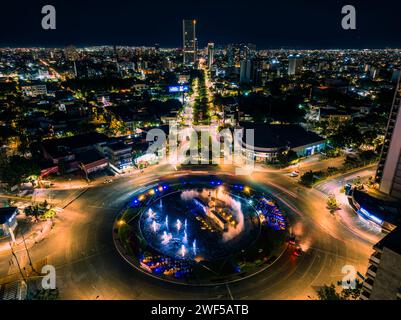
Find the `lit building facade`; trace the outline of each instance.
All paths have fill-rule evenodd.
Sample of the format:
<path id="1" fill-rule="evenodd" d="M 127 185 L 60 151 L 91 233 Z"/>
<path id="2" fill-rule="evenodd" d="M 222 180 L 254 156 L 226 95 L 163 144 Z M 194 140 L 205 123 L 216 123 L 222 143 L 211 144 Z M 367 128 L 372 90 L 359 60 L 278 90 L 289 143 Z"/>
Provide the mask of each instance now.
<path id="1" fill-rule="evenodd" d="M 369 260 L 368 267 L 362 289 L 360 298 L 363 300 L 401 300 L 401 229 L 398 228 L 385 237 L 373 247 L 374 251 Z"/>
<path id="2" fill-rule="evenodd" d="M 294 151 L 300 157 L 307 157 L 321 152 L 326 146 L 326 140 L 313 132 L 308 131 L 297 125 L 273 125 L 249 123 L 241 123 L 241 128 L 254 130 L 254 140 L 252 144 L 247 141 L 245 131 L 243 132 L 242 149 L 242 154 L 247 158 L 259 163 L 273 163 L 277 161 L 277 158 L 280 154 L 288 152 L 290 150 Z"/>
<path id="3" fill-rule="evenodd" d="M 211 69 L 214 62 L 214 52 L 215 50 L 214 43 L 208 43 L 207 47 L 208 63 L 208 68 Z"/>
<path id="4" fill-rule="evenodd" d="M 183 20 L 183 61 L 184 65 L 191 65 L 195 64 L 197 57 L 197 50 L 196 27 L 196 20 Z"/>
<path id="5" fill-rule="evenodd" d="M 288 75 L 294 75 L 298 74 L 303 64 L 303 58 L 299 55 L 290 55 L 289 58 Z"/>
<path id="6" fill-rule="evenodd" d="M 380 185 L 380 191 L 396 198 L 401 199 L 401 123 L 401 114 L 400 110 L 401 106 L 401 100 L 400 77 L 398 77 L 397 85 L 392 107 L 389 118 L 383 147 L 376 175 L 376 180 Z"/>
<path id="7" fill-rule="evenodd" d="M 240 66 L 240 83 L 243 84 L 247 83 L 246 84 L 251 82 L 252 70 L 252 60 L 248 60 L 242 60 Z"/>

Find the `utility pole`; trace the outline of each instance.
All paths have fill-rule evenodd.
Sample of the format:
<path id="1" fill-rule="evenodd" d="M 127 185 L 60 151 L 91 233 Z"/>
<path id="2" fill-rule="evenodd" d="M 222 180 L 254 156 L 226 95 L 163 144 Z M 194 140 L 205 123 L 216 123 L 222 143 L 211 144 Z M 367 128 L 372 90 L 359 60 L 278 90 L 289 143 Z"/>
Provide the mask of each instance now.
<path id="1" fill-rule="evenodd" d="M 17 257 L 14 251 L 11 243 L 9 241 L 9 243 L 11 250 L 12 254 L 14 257 L 17 263 L 18 268 L 23 280 L 26 285 L 27 285 L 27 282 L 25 277 L 22 271 Z"/>
<path id="2" fill-rule="evenodd" d="M 26 242 L 23 234 L 22 233 L 22 237 L 24 244 L 25 250 L 26 250 L 29 261 L 29 263 L 32 269 L 32 271 L 36 271 L 35 272 L 37 271 L 34 269 L 30 254 L 26 244 Z"/>

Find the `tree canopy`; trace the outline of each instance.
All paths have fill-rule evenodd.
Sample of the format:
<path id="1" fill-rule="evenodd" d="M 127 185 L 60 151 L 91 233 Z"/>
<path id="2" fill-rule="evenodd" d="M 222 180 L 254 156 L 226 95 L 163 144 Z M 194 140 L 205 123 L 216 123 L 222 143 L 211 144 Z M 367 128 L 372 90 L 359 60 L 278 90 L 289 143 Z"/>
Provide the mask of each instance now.
<path id="1" fill-rule="evenodd" d="M 5 162 L 3 162 L 0 168 L 0 172 L 1 180 L 11 186 L 17 185 L 23 182 L 27 178 L 32 175 L 40 175 L 40 168 L 34 160 L 25 158 L 20 156 L 12 156 Z"/>

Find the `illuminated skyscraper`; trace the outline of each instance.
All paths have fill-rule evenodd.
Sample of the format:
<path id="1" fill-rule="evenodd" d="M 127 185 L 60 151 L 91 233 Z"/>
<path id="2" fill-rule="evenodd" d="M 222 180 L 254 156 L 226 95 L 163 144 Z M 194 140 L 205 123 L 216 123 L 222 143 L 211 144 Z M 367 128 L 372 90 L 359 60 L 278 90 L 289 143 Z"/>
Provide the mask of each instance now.
<path id="1" fill-rule="evenodd" d="M 289 64 L 288 71 L 288 75 L 296 75 L 302 67 L 303 61 L 302 57 L 299 55 L 290 55 L 289 58 Z"/>
<path id="2" fill-rule="evenodd" d="M 214 43 L 208 43 L 207 49 L 208 61 L 208 68 L 211 69 L 214 62 Z"/>
<path id="3" fill-rule="evenodd" d="M 254 56 L 256 50 L 256 46 L 252 44 L 244 45 L 246 44 L 230 44 L 227 48 L 227 61 L 229 66 L 239 68 L 242 60 L 247 59 L 252 59 Z"/>
<path id="4" fill-rule="evenodd" d="M 240 83 L 243 84 L 251 84 L 256 85 L 260 84 L 261 78 L 261 63 L 258 59 L 254 58 L 252 59 L 246 59 L 241 61 L 240 68 Z"/>
<path id="5" fill-rule="evenodd" d="M 251 82 L 252 70 L 252 60 L 248 59 L 244 60 L 242 60 L 240 66 L 240 83 L 243 84 L 247 84 Z"/>
<path id="6" fill-rule="evenodd" d="M 401 199 L 401 110 L 401 99 L 400 76 L 399 74 L 392 107 L 389 118 L 382 152 L 376 175 L 376 180 L 380 185 L 380 191 L 395 197 Z"/>
<path id="7" fill-rule="evenodd" d="M 365 280 L 364 280 L 360 298 L 363 300 L 401 300 L 401 294 L 400 288 L 401 278 L 401 229 L 398 227 L 393 231 L 382 239 L 373 247 L 374 251 L 369 260 L 368 267 Z"/>
<path id="8" fill-rule="evenodd" d="M 197 50 L 196 27 L 196 20 L 183 20 L 183 61 L 184 65 L 191 65 L 195 64 L 197 57 Z"/>

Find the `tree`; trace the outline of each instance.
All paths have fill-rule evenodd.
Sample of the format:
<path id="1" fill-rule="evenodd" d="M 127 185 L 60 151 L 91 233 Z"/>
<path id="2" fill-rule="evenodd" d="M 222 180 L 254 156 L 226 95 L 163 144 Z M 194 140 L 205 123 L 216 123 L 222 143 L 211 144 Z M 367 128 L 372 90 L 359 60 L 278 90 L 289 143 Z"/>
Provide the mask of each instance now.
<path id="1" fill-rule="evenodd" d="M 310 187 L 322 176 L 322 172 L 321 171 L 317 171 L 315 172 L 311 170 L 307 172 L 306 172 L 302 175 L 300 179 L 300 183 L 306 186 Z"/>
<path id="2" fill-rule="evenodd" d="M 336 288 L 334 284 L 332 284 L 329 286 L 325 285 L 317 290 L 318 299 L 321 300 L 342 300 L 341 294 L 337 293 Z"/>
<path id="3" fill-rule="evenodd" d="M 109 127 L 109 132 L 114 136 L 118 135 L 124 132 L 124 124 L 123 122 L 118 120 L 117 118 L 113 116 L 110 122 Z"/>
<path id="4" fill-rule="evenodd" d="M 28 295 L 28 300 L 57 300 L 59 297 L 59 292 L 57 288 L 55 289 L 40 289 L 35 292 Z"/>
<path id="5" fill-rule="evenodd" d="M 369 163 L 375 161 L 378 157 L 377 153 L 371 150 L 367 150 L 359 153 L 359 157 L 362 161 L 364 164 Z"/>
<path id="6" fill-rule="evenodd" d="M 334 135 L 330 137 L 330 140 L 334 147 L 344 148 L 346 147 L 359 146 L 365 142 L 364 138 L 361 133 L 355 125 L 350 124 L 346 124 L 346 125 L 341 126 Z"/>
<path id="7" fill-rule="evenodd" d="M 327 170 L 328 175 L 332 175 L 337 173 L 338 172 L 338 168 L 334 167 L 328 167 Z"/>
<path id="8" fill-rule="evenodd" d="M 327 209 L 331 212 L 329 213 L 334 213 L 335 211 L 339 209 L 338 203 L 336 198 L 334 194 L 330 194 L 328 197 L 327 202 Z"/>
<path id="9" fill-rule="evenodd" d="M 12 156 L 3 166 L 0 170 L 1 176 L 1 180 L 8 184 L 10 186 L 18 185 L 22 183 L 26 178 L 32 175 L 40 175 L 40 168 L 34 160 L 18 156 Z"/>
<path id="10" fill-rule="evenodd" d="M 290 150 L 287 152 L 280 153 L 277 157 L 277 160 L 279 164 L 284 165 L 288 165 L 292 162 L 298 159 L 298 156 L 296 152 L 292 150 Z"/>
<path id="11" fill-rule="evenodd" d="M 344 300 L 355 300 L 359 299 L 363 285 L 364 284 L 357 279 L 355 281 L 355 288 L 344 288 L 341 292 L 341 296 L 342 296 Z M 338 285 L 341 285 L 341 282 L 339 282 Z"/>
<path id="12" fill-rule="evenodd" d="M 40 213 L 39 210 L 39 206 L 37 205 L 32 205 L 34 206 L 29 206 L 24 209 L 25 214 L 28 216 L 32 216 L 36 219 L 34 220 L 37 221 L 39 220 Z"/>
<path id="13" fill-rule="evenodd" d="M 325 286 L 319 288 L 316 292 L 319 300 L 355 300 L 359 299 L 363 283 L 361 282 L 357 279 L 355 279 L 355 288 L 342 288 L 342 290 L 338 292 L 335 285 L 331 284 L 330 286 L 326 285 L 323 285 Z M 341 281 L 336 284 L 340 286 L 341 287 L 342 283 Z"/>

